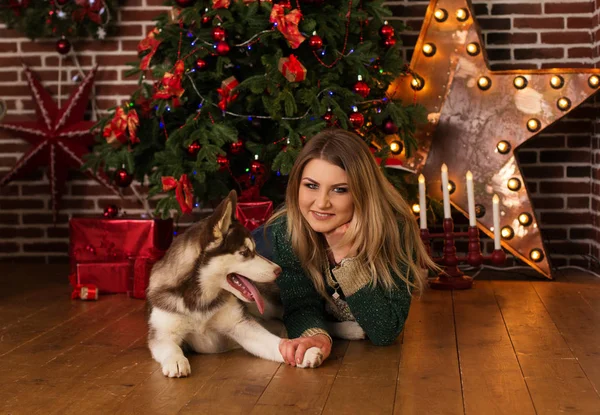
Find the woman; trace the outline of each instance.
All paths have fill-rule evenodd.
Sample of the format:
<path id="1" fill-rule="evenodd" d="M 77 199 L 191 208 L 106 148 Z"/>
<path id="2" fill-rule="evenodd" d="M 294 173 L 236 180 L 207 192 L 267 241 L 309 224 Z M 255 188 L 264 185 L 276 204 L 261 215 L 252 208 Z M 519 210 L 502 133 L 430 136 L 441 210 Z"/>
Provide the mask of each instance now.
<path id="1" fill-rule="evenodd" d="M 342 130 L 326 130 L 310 139 L 301 152 L 289 175 L 285 206 L 270 219 L 267 225 L 270 236 L 273 259 L 284 270 L 277 280 L 284 308 L 284 320 L 290 340 L 282 340 L 280 350 L 286 363 L 293 365 L 302 361 L 305 351 L 312 346 L 321 348 L 325 359 L 330 354 L 332 341 L 327 329 L 327 320 L 333 316 L 339 321 L 353 321 L 375 345 L 390 345 L 403 330 L 411 299 L 411 288 L 423 289 L 422 266 L 435 268 L 421 241 L 418 228 L 410 208 L 401 196 L 385 178 L 365 142 L 355 134 Z"/>

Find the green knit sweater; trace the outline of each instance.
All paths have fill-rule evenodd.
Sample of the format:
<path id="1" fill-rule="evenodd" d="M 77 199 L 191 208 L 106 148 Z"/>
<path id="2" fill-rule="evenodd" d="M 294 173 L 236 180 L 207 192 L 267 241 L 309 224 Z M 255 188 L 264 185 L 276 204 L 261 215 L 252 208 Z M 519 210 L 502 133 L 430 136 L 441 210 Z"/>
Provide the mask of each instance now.
<path id="1" fill-rule="evenodd" d="M 371 278 L 365 267 L 356 260 L 349 260 L 331 271 L 341 290 L 340 294 L 346 301 L 354 317 L 373 344 L 382 346 L 392 344 L 403 329 L 409 310 L 411 299 L 406 284 L 396 276 L 397 287 L 388 292 L 380 283 L 375 288 L 370 284 Z M 325 300 L 316 290 L 312 282 L 303 269 L 293 250 L 287 235 L 287 226 L 286 219 L 282 218 L 271 225 L 273 260 L 282 267 L 282 272 L 277 280 L 284 309 L 284 323 L 287 329 L 289 338 L 308 336 L 320 333 L 327 334 L 325 322 L 328 318 L 325 309 Z M 325 283 L 331 296 L 335 290 Z"/>

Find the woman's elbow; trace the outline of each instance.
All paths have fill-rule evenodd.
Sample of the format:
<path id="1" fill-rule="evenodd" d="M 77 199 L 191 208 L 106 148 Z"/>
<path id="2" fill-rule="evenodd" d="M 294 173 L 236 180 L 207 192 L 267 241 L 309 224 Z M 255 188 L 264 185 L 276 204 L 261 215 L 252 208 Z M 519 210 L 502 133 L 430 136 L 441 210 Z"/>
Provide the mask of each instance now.
<path id="1" fill-rule="evenodd" d="M 401 326 L 392 330 L 381 331 L 381 332 L 371 334 L 367 334 L 372 344 L 376 346 L 388 346 L 394 344 L 402 332 L 404 327 L 403 323 Z"/>

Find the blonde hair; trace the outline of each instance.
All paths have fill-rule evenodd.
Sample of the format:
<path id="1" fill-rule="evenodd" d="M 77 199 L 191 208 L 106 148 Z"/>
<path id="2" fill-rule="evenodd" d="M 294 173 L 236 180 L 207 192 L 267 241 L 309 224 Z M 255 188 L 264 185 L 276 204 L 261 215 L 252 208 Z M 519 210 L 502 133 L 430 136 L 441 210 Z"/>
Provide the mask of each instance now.
<path id="1" fill-rule="evenodd" d="M 323 276 L 324 268 L 328 263 L 327 254 L 327 245 L 323 236 L 312 229 L 300 212 L 299 203 L 299 192 L 303 171 L 308 162 L 314 159 L 324 160 L 343 169 L 347 173 L 350 192 L 352 196 L 357 224 L 354 233 L 349 229 L 343 242 L 354 241 L 358 247 L 357 258 L 363 263 L 368 265 L 368 271 L 371 275 L 373 285 L 382 284 L 388 291 L 397 286 L 390 270 L 406 283 L 408 288 L 423 289 L 425 284 L 422 267 L 437 268 L 427 253 L 421 239 L 417 223 L 408 204 L 382 173 L 366 143 L 354 133 L 338 129 L 330 129 L 321 132 L 310 139 L 298 156 L 289 176 L 284 207 L 271 217 L 268 224 L 287 214 L 288 235 L 295 253 L 317 290 L 323 297 L 328 298 Z M 402 272 L 399 263 L 407 264 L 406 274 Z"/>

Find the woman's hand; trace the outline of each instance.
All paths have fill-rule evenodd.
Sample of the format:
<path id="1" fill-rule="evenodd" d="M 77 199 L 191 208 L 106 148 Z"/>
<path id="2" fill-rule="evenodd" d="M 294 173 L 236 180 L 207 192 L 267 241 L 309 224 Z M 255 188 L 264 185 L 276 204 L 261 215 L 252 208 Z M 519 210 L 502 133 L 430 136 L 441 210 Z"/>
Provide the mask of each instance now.
<path id="1" fill-rule="evenodd" d="M 342 259 L 357 256 L 357 247 L 353 242 L 340 246 L 339 245 L 346 233 L 350 228 L 354 233 L 356 230 L 357 222 L 355 214 L 349 222 L 348 222 L 340 226 L 332 231 L 325 234 L 324 235 L 326 239 L 334 258 L 335 263 L 339 264 Z"/>
<path id="2" fill-rule="evenodd" d="M 281 339 L 279 346 L 279 350 L 283 358 L 285 363 L 292 366 L 296 366 L 302 363 L 304 359 L 304 355 L 307 350 L 312 347 L 319 347 L 323 356 L 323 360 L 327 359 L 331 352 L 331 342 L 328 336 L 322 334 L 318 334 L 308 337 L 302 337 L 294 339 Z"/>

